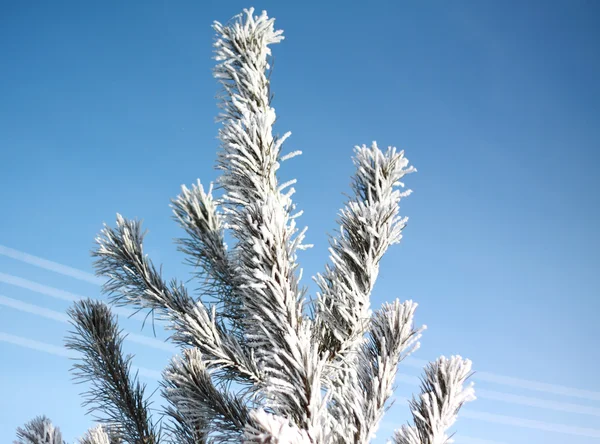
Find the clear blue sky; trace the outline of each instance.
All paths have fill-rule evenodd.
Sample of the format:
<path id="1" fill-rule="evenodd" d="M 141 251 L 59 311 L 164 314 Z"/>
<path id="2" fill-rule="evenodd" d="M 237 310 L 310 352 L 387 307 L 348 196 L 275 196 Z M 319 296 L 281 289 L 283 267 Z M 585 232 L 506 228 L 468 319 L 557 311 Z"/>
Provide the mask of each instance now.
<path id="1" fill-rule="evenodd" d="M 593 1 L 469 1 L 443 2 L 254 2 L 255 8 L 268 10 L 287 37 L 276 47 L 273 80 L 278 132 L 293 131 L 286 150 L 302 149 L 305 155 L 285 164 L 283 178 L 299 178 L 297 200 L 315 248 L 301 255 L 306 277 L 321 271 L 327 259 L 326 233 L 335 230 L 335 217 L 350 183 L 352 146 L 373 141 L 402 148 L 419 171 L 405 181 L 415 194 L 403 201 L 402 214 L 411 217 L 403 239 L 384 259 L 373 298 L 374 306 L 397 297 L 419 301 L 418 322 L 429 325 L 415 359 L 433 359 L 441 354 L 459 354 L 473 359 L 480 399 L 466 407 L 456 426 L 458 444 L 512 443 L 587 444 L 600 442 L 599 322 L 600 112 L 600 3 Z M 114 223 L 114 213 L 143 218 L 148 229 L 147 250 L 155 261 L 164 263 L 167 276 L 190 276 L 171 240 L 181 233 L 171 219 L 168 203 L 182 184 L 215 180 L 217 86 L 211 75 L 212 20 L 224 21 L 251 4 L 238 2 L 118 2 L 0 2 L 0 10 L 0 442 L 13 440 L 15 428 L 38 414 L 47 413 L 71 442 L 91 424 L 79 406 L 81 388 L 70 383 L 69 360 L 59 356 L 67 326 L 59 320 L 73 297 L 101 297 L 99 287 L 82 274 L 72 277 L 57 263 L 92 273 L 89 251 L 103 222 Z M 166 364 L 170 352 L 130 342 L 127 348 L 139 356 L 135 364 L 158 372 Z M 378 443 L 409 417 L 405 402 L 397 402 L 384 419 Z M 418 375 L 419 360 L 402 365 L 397 394 L 406 397 L 416 389 L 410 378 Z M 131 319 L 123 325 L 136 334 L 152 335 Z"/>

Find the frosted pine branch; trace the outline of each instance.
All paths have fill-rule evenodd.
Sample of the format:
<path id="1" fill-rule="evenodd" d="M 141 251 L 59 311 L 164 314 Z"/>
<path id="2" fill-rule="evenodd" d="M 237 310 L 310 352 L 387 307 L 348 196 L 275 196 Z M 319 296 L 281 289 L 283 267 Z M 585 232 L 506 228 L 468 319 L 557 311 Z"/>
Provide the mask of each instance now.
<path id="1" fill-rule="evenodd" d="M 80 444 L 111 444 L 110 439 L 108 435 L 100 425 L 97 425 L 90 429 L 86 433 L 79 441 Z"/>
<path id="2" fill-rule="evenodd" d="M 212 433 L 211 443 L 237 443 L 241 441 L 241 434 L 245 426 L 250 422 L 250 418 L 246 400 L 214 386 L 209 371 L 203 362 L 201 353 L 196 349 L 185 350 L 182 358 L 175 358 L 163 373 L 163 394 L 174 410 L 178 412 L 184 420 L 191 424 L 200 423 L 206 426 L 204 431 L 207 436 Z"/>
<path id="3" fill-rule="evenodd" d="M 423 376 L 420 397 L 412 399 L 410 404 L 415 426 L 404 426 L 394 434 L 394 444 L 450 444 L 454 441 L 448 437 L 447 432 L 456 420 L 458 412 L 464 403 L 475 399 L 473 384 L 464 385 L 471 372 L 471 361 L 455 355 L 448 359 L 442 356 L 436 361 L 427 365 Z"/>
<path id="4" fill-rule="evenodd" d="M 17 436 L 17 440 L 13 444 L 65 444 L 62 438 L 62 435 L 59 428 L 55 427 L 52 423 L 50 419 L 44 416 L 38 416 L 24 425 L 23 428 L 19 427 L 16 432 Z"/>
<path id="5" fill-rule="evenodd" d="M 359 382 L 363 392 L 362 405 L 362 423 L 358 424 L 358 442 L 367 443 L 373 438 L 393 392 L 393 387 L 398 365 L 403 359 L 419 347 L 418 341 L 424 328 L 415 328 L 413 320 L 417 304 L 412 301 L 401 302 L 396 299 L 392 304 L 385 303 L 382 308 L 374 313 L 367 341 L 361 348 L 358 361 L 358 370 Z"/>
<path id="6" fill-rule="evenodd" d="M 165 427 L 166 434 L 169 436 L 168 442 L 179 444 L 208 444 L 208 438 L 209 425 L 205 423 L 202 419 L 193 420 L 185 417 L 172 404 L 165 407 L 164 412 L 170 421 L 169 421 Z"/>
<path id="7" fill-rule="evenodd" d="M 120 444 L 121 442 L 117 435 L 111 433 L 110 428 L 103 427 L 102 425 L 96 425 L 87 431 L 85 435 L 79 440 L 79 444 Z"/>
<path id="8" fill-rule="evenodd" d="M 294 425 L 290 425 L 288 420 L 283 417 L 270 414 L 261 409 L 251 411 L 252 422 L 247 425 L 244 434 L 244 444 L 310 444 L 313 442 L 308 435 L 306 431 L 300 429 Z"/>
<path id="9" fill-rule="evenodd" d="M 320 344 L 322 352 L 328 353 L 332 363 L 327 372 L 326 387 L 332 387 L 334 392 L 336 415 L 343 431 L 348 429 L 345 425 L 349 420 L 356 429 L 356 438 L 363 442 L 370 436 L 371 430 L 378 422 L 382 405 L 375 407 L 369 398 L 379 394 L 357 390 L 357 382 L 368 377 L 360 366 L 370 365 L 377 356 L 359 362 L 361 356 L 360 351 L 371 320 L 370 295 L 378 275 L 380 261 L 391 244 L 399 243 L 406 220 L 398 215 L 400 199 L 410 193 L 397 189 L 405 185 L 400 181 L 404 175 L 414 171 L 403 154 L 390 147 L 385 153 L 374 144 L 370 147 L 356 147 L 354 160 L 356 172 L 352 180 L 353 196 L 340 213 L 340 229 L 337 237 L 329 239 L 332 265 L 326 267 L 326 273 L 315 278 L 320 290 L 316 302 L 316 332 L 321 340 Z M 398 361 L 392 365 L 388 362 L 388 374 L 394 368 L 392 378 Z"/>
<path id="10" fill-rule="evenodd" d="M 355 163 L 356 172 L 352 182 L 354 196 L 340 213 L 340 229 L 337 237 L 330 239 L 331 265 L 327 267 L 325 273 L 316 277 L 320 290 L 316 303 L 317 328 L 322 339 L 321 348 L 329 351 L 333 359 L 339 353 L 350 353 L 357 348 L 368 328 L 368 321 L 371 315 L 370 306 L 370 295 L 379 272 L 379 262 L 389 247 L 400 241 L 407 219 L 399 217 L 399 205 L 401 198 L 409 195 L 410 191 L 401 192 L 398 188 L 405 186 L 401 181 L 403 176 L 416 170 L 410 166 L 402 151 L 397 152 L 395 148 L 390 148 L 385 152 L 381 151 L 374 142 L 371 147 L 356 147 Z"/>
<path id="11" fill-rule="evenodd" d="M 273 136 L 273 126 L 276 117 L 274 109 L 270 105 L 269 69 L 270 45 L 283 40 L 282 32 L 274 30 L 273 19 L 269 19 L 265 11 L 256 17 L 252 8 L 226 26 L 216 23 L 215 59 L 219 62 L 213 73 L 224 87 L 221 119 L 223 126 L 219 132 L 221 144 L 218 166 L 223 172 L 219 182 L 225 192 L 224 201 L 227 224 L 238 241 L 236 248 L 238 288 L 244 316 L 244 331 L 250 346 L 254 349 L 267 375 L 267 396 L 271 408 L 277 413 L 288 417 L 301 428 L 305 428 L 316 442 L 322 440 L 321 413 L 323 405 L 319 387 L 323 364 L 316 353 L 309 321 L 303 317 L 302 306 L 303 291 L 299 287 L 299 277 L 296 251 L 303 246 L 304 231 L 297 230 L 291 197 L 293 190 L 282 193 L 291 183 L 280 185 L 276 173 L 279 168 L 282 144 L 289 134 L 279 138 Z"/>
<path id="12" fill-rule="evenodd" d="M 179 249 L 190 257 L 189 262 L 200 270 L 197 274 L 203 285 L 203 294 L 218 302 L 219 315 L 229 320 L 236 332 L 239 328 L 240 320 L 240 302 L 233 287 L 235 273 L 232 266 L 224 239 L 224 222 L 223 217 L 218 211 L 218 203 L 212 195 L 212 184 L 206 193 L 202 185 L 199 181 L 189 189 L 183 185 L 181 195 L 172 201 L 172 206 L 175 217 L 187 234 L 187 238 L 178 239 Z"/>
<path id="13" fill-rule="evenodd" d="M 337 380 L 332 381 L 333 388 L 333 415 L 339 424 L 339 428 L 346 433 L 352 430 L 352 442 L 367 443 L 373 438 L 393 392 L 393 386 L 399 362 L 420 346 L 418 342 L 423 328 L 416 329 L 413 322 L 414 314 L 417 304 L 411 301 L 401 302 L 397 300 L 390 304 L 386 303 L 373 314 L 370 330 L 367 336 L 367 340 L 360 348 L 356 360 L 352 361 L 353 365 L 344 367 Z"/>
<path id="14" fill-rule="evenodd" d="M 116 229 L 105 226 L 97 240 L 98 248 L 93 254 L 97 258 L 95 265 L 98 274 L 110 278 L 104 285 L 102 290 L 112 296 L 113 303 L 120 305 L 131 305 L 137 309 L 148 309 L 158 312 L 161 317 L 170 321 L 170 328 L 174 330 L 173 340 L 181 344 L 198 347 L 205 356 L 206 363 L 225 372 L 224 377 L 229 377 L 243 383 L 258 383 L 262 377 L 251 352 L 245 351 L 234 336 L 228 334 L 216 317 L 216 311 L 209 312 L 201 302 L 196 302 L 189 296 L 185 287 L 175 281 L 168 285 L 143 251 L 143 235 L 139 221 L 129 221 L 118 215 Z"/>
<path id="15" fill-rule="evenodd" d="M 99 420 L 117 428 L 118 435 L 124 442 L 132 444 L 138 443 L 153 444 L 158 443 L 158 435 L 150 420 L 149 403 L 144 396 L 145 386 L 138 381 L 136 376 L 131 375 L 131 356 L 125 356 L 121 348 L 124 337 L 118 329 L 117 321 L 106 305 L 98 301 L 84 300 L 75 303 L 68 313 L 75 329 L 66 340 L 66 347 L 80 353 L 79 361 L 73 365 L 73 371 L 78 381 L 90 383 L 91 387 L 86 394 L 87 399 L 84 404 L 90 406 L 89 412 L 97 414 Z"/>

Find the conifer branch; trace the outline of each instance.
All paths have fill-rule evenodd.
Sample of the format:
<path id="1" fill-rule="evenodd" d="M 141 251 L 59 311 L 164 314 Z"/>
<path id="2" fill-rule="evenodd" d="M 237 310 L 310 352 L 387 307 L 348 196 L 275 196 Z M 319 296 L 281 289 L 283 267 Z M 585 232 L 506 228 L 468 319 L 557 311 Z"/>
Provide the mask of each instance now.
<path id="1" fill-rule="evenodd" d="M 82 355 L 73 366 L 75 377 L 80 382 L 89 382 L 92 388 L 85 394 L 86 400 L 83 405 L 90 405 L 89 413 L 97 414 L 100 421 L 116 427 L 118 435 L 124 442 L 132 444 L 158 444 L 159 437 L 150 419 L 150 403 L 144 399 L 145 386 L 138 381 L 137 376 L 131 376 L 131 355 L 123 355 L 122 344 L 124 337 L 118 329 L 117 321 L 107 306 L 100 302 L 89 300 L 76 301 L 68 313 L 75 329 L 66 340 L 66 347 L 76 351 Z"/>
<path id="2" fill-rule="evenodd" d="M 170 423 L 167 423 L 166 430 L 170 441 L 174 444 L 208 444 L 208 431 L 209 429 L 206 423 L 202 420 L 193 421 L 185 417 L 172 405 L 167 405 L 164 410 L 165 415 L 170 419 Z"/>
<path id="3" fill-rule="evenodd" d="M 323 365 L 315 352 L 310 322 L 302 314 L 303 291 L 299 287 L 298 265 L 296 261 L 296 251 L 303 246 L 304 230 L 299 232 L 295 225 L 294 205 L 291 199 L 293 188 L 284 194 L 287 184 L 279 185 L 276 173 L 281 161 L 281 147 L 289 133 L 280 138 L 274 137 L 272 129 L 276 115 L 270 104 L 270 88 L 267 74 L 271 52 L 269 45 L 283 40 L 282 32 L 274 30 L 273 22 L 264 12 L 259 16 L 253 16 L 253 9 L 248 9 L 225 27 L 216 21 L 215 59 L 219 62 L 213 73 L 224 88 L 221 106 L 223 112 L 220 117 L 224 125 L 218 133 L 221 144 L 218 166 L 223 172 L 219 182 L 225 192 L 223 199 L 227 224 L 238 242 L 235 249 L 238 287 L 244 318 L 244 331 L 249 346 L 256 350 L 257 356 L 267 375 L 267 396 L 274 411 L 289 418 L 301 428 L 311 431 L 312 439 L 319 441 L 322 418 L 314 416 L 323 409 L 320 391 L 320 377 Z"/>
<path id="4" fill-rule="evenodd" d="M 358 365 L 358 380 L 363 393 L 361 400 L 362 414 L 353 416 L 363 419 L 357 425 L 357 443 L 367 443 L 374 437 L 380 421 L 388 406 L 388 402 L 393 393 L 393 386 L 399 363 L 412 352 L 419 348 L 419 339 L 425 327 L 415 328 L 413 321 L 417 304 L 410 300 L 402 303 L 397 299 L 392 303 L 385 303 L 380 310 L 376 311 L 373 316 L 370 330 L 367 336 L 367 342 L 363 345 L 359 354 Z"/>
<path id="5" fill-rule="evenodd" d="M 405 186 L 400 180 L 405 175 L 417 170 L 409 166 L 403 151 L 397 152 L 394 147 L 382 152 L 374 141 L 371 147 L 356 147 L 354 162 L 357 169 L 352 181 L 354 195 L 340 213 L 338 236 L 330 238 L 331 266 L 327 266 L 324 274 L 315 278 L 321 292 L 317 295 L 316 308 L 317 331 L 322 339 L 321 350 L 328 350 L 332 359 L 356 350 L 368 328 L 368 322 L 371 316 L 370 295 L 378 275 L 380 260 L 390 246 L 400 241 L 407 219 L 399 217 L 399 205 L 401 198 L 409 195 L 410 191 L 400 192 L 397 188 Z"/>
<path id="6" fill-rule="evenodd" d="M 396 444 L 450 444 L 454 441 L 446 433 L 456 420 L 458 412 L 464 403 L 475 399 L 473 384 L 463 386 L 471 373 L 471 361 L 454 355 L 448 359 L 442 356 L 433 363 L 429 363 L 425 369 L 425 374 L 422 379 L 421 394 L 419 398 L 413 398 L 410 404 L 414 422 L 413 426 L 405 425 L 394 433 L 393 442 Z"/>
<path id="7" fill-rule="evenodd" d="M 45 416 L 38 416 L 33 419 L 24 425 L 23 428 L 18 427 L 16 432 L 17 440 L 13 444 L 67 444 L 62 440 L 62 435 L 59 428 L 54 426 L 49 418 Z"/>
<path id="8" fill-rule="evenodd" d="M 206 436 L 211 435 L 211 443 L 239 443 L 245 426 L 251 421 L 246 400 L 240 398 L 214 386 L 209 371 L 203 362 L 201 353 L 196 349 L 186 349 L 182 358 L 175 358 L 163 373 L 163 395 L 171 405 L 173 411 L 177 411 L 187 424 L 202 424 L 206 427 L 203 431 Z"/>
<path id="9" fill-rule="evenodd" d="M 117 434 L 113 433 L 110 427 L 103 426 L 99 424 L 89 429 L 83 437 L 79 439 L 79 444 L 120 444 L 121 442 Z"/>
<path id="10" fill-rule="evenodd" d="M 251 412 L 252 422 L 247 425 L 244 431 L 244 444 L 310 444 L 313 442 L 308 435 L 306 431 L 300 429 L 294 425 L 290 425 L 288 420 L 280 416 L 273 415 L 261 409 L 256 409 Z"/>
<path id="11" fill-rule="evenodd" d="M 251 353 L 245 351 L 234 336 L 230 335 L 216 317 L 216 310 L 209 312 L 203 304 L 192 299 L 183 285 L 175 281 L 168 285 L 143 251 L 143 235 L 140 222 L 123 219 L 122 215 L 117 215 L 117 225 L 115 229 L 105 226 L 97 240 L 98 248 L 93 254 L 97 259 L 95 263 L 97 274 L 110 278 L 103 286 L 103 291 L 111 296 L 112 302 L 118 305 L 130 305 L 137 309 L 149 309 L 153 312 L 157 311 L 161 317 L 170 321 L 170 328 L 174 330 L 172 338 L 177 343 L 188 346 L 198 347 L 204 355 L 207 365 L 220 370 L 214 374 L 219 377 L 230 378 L 245 384 L 257 384 L 263 379 Z"/>
<path id="12" fill-rule="evenodd" d="M 414 313 L 417 305 L 411 301 L 401 303 L 397 300 L 390 304 L 386 303 L 373 314 L 370 330 L 364 343 L 359 350 L 355 359 L 344 362 L 335 374 L 337 379 L 331 379 L 327 382 L 332 388 L 332 402 L 330 408 L 335 421 L 333 425 L 334 431 L 340 442 L 368 443 L 372 438 L 385 411 L 389 406 L 388 402 L 393 392 L 393 385 L 399 362 L 419 347 L 418 342 L 422 329 L 415 329 L 413 323 Z"/>
<path id="13" fill-rule="evenodd" d="M 208 296 L 217 302 L 218 315 L 228 320 L 234 334 L 240 332 L 241 312 L 241 305 L 233 287 L 235 276 L 224 239 L 224 222 L 223 217 L 218 211 L 218 203 L 212 195 L 212 184 L 206 193 L 199 180 L 197 185 L 192 185 L 191 190 L 182 185 L 182 192 L 176 199 L 172 200 L 172 207 L 175 217 L 188 236 L 177 240 L 180 250 L 189 256 L 189 263 L 198 268 L 197 276 L 203 284 L 203 295 Z"/>

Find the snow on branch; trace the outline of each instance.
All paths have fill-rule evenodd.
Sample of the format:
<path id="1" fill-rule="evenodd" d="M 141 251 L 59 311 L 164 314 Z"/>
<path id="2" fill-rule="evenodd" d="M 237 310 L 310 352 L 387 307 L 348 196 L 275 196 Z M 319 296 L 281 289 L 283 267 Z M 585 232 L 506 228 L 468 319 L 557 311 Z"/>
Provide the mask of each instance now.
<path id="1" fill-rule="evenodd" d="M 208 433 L 209 427 L 200 417 L 195 420 L 187 418 L 171 404 L 164 407 L 164 413 L 171 420 L 165 426 L 165 432 L 170 438 L 170 442 L 180 444 L 208 444 Z"/>
<path id="2" fill-rule="evenodd" d="M 99 424 L 89 429 L 83 437 L 79 439 L 79 444 L 120 444 L 121 442 L 120 438 L 116 434 L 112 433 L 110 427 L 105 427 Z"/>
<path id="3" fill-rule="evenodd" d="M 229 25 L 224 26 L 217 22 L 213 26 L 217 34 L 215 44 L 215 59 L 219 62 L 214 69 L 214 75 L 224 87 L 224 94 L 220 105 L 224 112 L 220 117 L 224 124 L 218 135 L 222 143 L 222 150 L 219 154 L 219 168 L 224 171 L 219 183 L 226 189 L 230 199 L 246 205 L 270 192 L 277 190 L 277 181 L 275 173 L 279 167 L 278 159 L 283 141 L 288 137 L 289 133 L 280 139 L 273 137 L 272 128 L 276 117 L 274 109 L 270 105 L 270 88 L 267 73 L 269 66 L 268 60 L 271 54 L 269 45 L 283 41 L 282 31 L 274 31 L 274 19 L 269 19 L 265 11 L 259 16 L 254 16 L 252 8 L 244 11 L 243 15 L 236 16 Z"/>
<path id="4" fill-rule="evenodd" d="M 251 411 L 252 422 L 247 425 L 244 434 L 244 444 L 312 444 L 313 442 L 308 435 L 306 431 L 302 430 L 295 426 L 290 424 L 286 418 L 268 413 L 261 409 Z"/>
<path id="5" fill-rule="evenodd" d="M 283 38 L 281 31 L 274 31 L 274 21 L 264 12 L 257 17 L 250 8 L 226 26 L 216 23 L 215 59 L 219 62 L 213 72 L 224 88 L 221 106 L 223 112 L 220 117 L 223 125 L 219 132 L 221 144 L 217 167 L 223 171 L 219 182 L 225 192 L 223 202 L 227 225 L 238 242 L 235 251 L 238 288 L 244 319 L 244 333 L 267 375 L 267 399 L 274 412 L 287 417 L 317 440 L 321 434 L 323 400 L 320 393 L 320 377 L 323 365 L 316 351 L 318 347 L 313 339 L 311 323 L 302 313 L 304 290 L 299 287 L 300 274 L 296 256 L 297 250 L 303 248 L 304 230 L 298 230 L 293 213 L 295 207 L 291 199 L 293 187 L 282 193 L 293 181 L 280 185 L 276 173 L 282 160 L 281 147 L 289 133 L 280 138 L 273 136 L 273 126 L 276 116 L 274 109 L 270 106 L 269 63 L 271 52 L 269 45 L 280 42 Z"/>
<path id="6" fill-rule="evenodd" d="M 357 443 L 368 443 L 373 438 L 393 392 L 393 386 L 399 362 L 419 347 L 418 341 L 424 328 L 414 328 L 413 318 L 417 304 L 412 301 L 401 302 L 396 300 L 392 303 L 387 303 L 373 314 L 370 330 L 352 365 L 345 365 L 337 375 L 338 379 L 330 382 L 333 388 L 333 416 L 339 424 L 335 426 L 345 434 L 346 440 Z"/>
<path id="7" fill-rule="evenodd" d="M 98 248 L 93 254 L 97 259 L 95 263 L 97 273 L 110 279 L 103 285 L 103 291 L 111 296 L 112 302 L 118 305 L 131 305 L 137 309 L 148 309 L 159 312 L 160 316 L 170 321 L 170 328 L 174 330 L 173 340 L 180 344 L 198 347 L 204 355 L 207 365 L 221 370 L 215 375 L 231 378 L 241 383 L 258 383 L 262 378 L 253 356 L 240 345 L 235 337 L 227 333 L 216 317 L 216 310 L 209 311 L 201 302 L 196 302 L 189 296 L 185 287 L 174 280 L 169 285 L 165 282 L 148 257 L 143 252 L 143 235 L 140 222 L 123 219 L 122 215 L 117 215 L 117 225 L 115 229 L 105 226 L 97 240 Z"/>
<path id="8" fill-rule="evenodd" d="M 396 431 L 393 439 L 395 444 L 450 444 L 454 441 L 446 433 L 456 420 L 458 412 L 464 403 L 475 400 L 473 382 L 464 387 L 465 382 L 471 374 L 471 361 L 454 355 L 448 359 L 442 356 L 433 363 L 429 363 L 425 369 L 425 374 L 422 379 L 421 394 L 419 398 L 413 398 L 410 404 L 415 426 L 404 425 L 401 429 Z"/>
<path id="9" fill-rule="evenodd" d="M 189 349 L 184 351 L 183 357 L 174 359 L 163 373 L 163 395 L 171 405 L 171 411 L 175 411 L 187 422 L 191 424 L 203 424 L 206 437 L 212 434 L 210 443 L 239 443 L 245 426 L 251 421 L 246 400 L 230 393 L 223 388 L 219 389 L 213 385 L 210 373 L 204 364 L 202 356 L 198 349 Z"/>
<path id="10" fill-rule="evenodd" d="M 359 354 L 358 367 L 359 383 L 363 390 L 362 405 L 362 414 L 357 416 L 363 419 L 358 425 L 359 438 L 356 442 L 367 443 L 373 438 L 393 392 L 393 386 L 399 362 L 419 347 L 418 341 L 424 328 L 415 328 L 413 320 L 417 304 L 410 300 L 402 303 L 397 299 L 392 303 L 385 303 L 382 308 L 374 313 L 367 338 L 367 342 L 363 345 Z"/>
<path id="11" fill-rule="evenodd" d="M 340 212 L 338 236 L 330 239 L 331 266 L 327 266 L 324 274 L 315 278 L 321 292 L 317 295 L 316 308 L 317 328 L 322 339 L 321 350 L 329 350 L 333 359 L 340 353 L 350 353 L 361 343 L 371 315 L 370 306 L 370 295 L 378 275 L 380 261 L 389 246 L 399 242 L 407 219 L 399 217 L 399 205 L 401 198 L 409 195 L 410 191 L 401 192 L 398 188 L 405 186 L 401 181 L 403 176 L 415 170 L 404 156 L 404 152 L 391 147 L 383 153 L 374 142 L 371 147 L 356 147 L 354 162 L 356 170 L 352 183 L 354 196 Z"/>
<path id="12" fill-rule="evenodd" d="M 218 203 L 212 195 L 212 183 L 207 193 L 199 180 L 197 185 L 192 185 L 191 190 L 182 185 L 182 192 L 176 199 L 172 200 L 172 208 L 176 219 L 189 237 L 177 240 L 180 250 L 188 255 L 190 264 L 199 268 L 198 276 L 203 283 L 203 294 L 208 296 L 217 301 L 219 315 L 231 321 L 234 327 L 238 327 L 240 322 L 240 304 L 233 287 L 234 275 L 224 239 L 224 222 L 223 217 L 218 211 Z"/>
<path id="13" fill-rule="evenodd" d="M 22 428 L 18 426 L 16 433 L 17 439 L 13 444 L 65 444 L 62 438 L 62 435 L 59 428 L 54 426 L 49 418 L 45 416 L 39 416 L 26 423 Z"/>

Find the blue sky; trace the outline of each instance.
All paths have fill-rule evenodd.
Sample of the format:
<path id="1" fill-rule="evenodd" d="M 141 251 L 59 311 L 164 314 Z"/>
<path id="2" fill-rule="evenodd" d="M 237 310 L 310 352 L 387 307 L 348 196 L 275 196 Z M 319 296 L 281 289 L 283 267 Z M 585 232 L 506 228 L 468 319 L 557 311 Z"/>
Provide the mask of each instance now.
<path id="1" fill-rule="evenodd" d="M 91 424 L 80 405 L 82 387 L 72 384 L 62 343 L 67 329 L 63 316 L 71 301 L 83 295 L 103 299 L 88 254 L 103 222 L 114 224 L 115 212 L 144 219 L 148 233 L 146 249 L 156 263 L 164 263 L 166 275 L 187 278 L 190 271 L 170 240 L 180 235 L 167 206 L 181 185 L 215 180 L 217 85 L 211 75 L 212 20 L 225 21 L 249 5 L 268 10 L 287 37 L 275 50 L 273 82 L 278 132 L 293 131 L 285 150 L 302 150 L 304 155 L 284 164 L 282 178 L 299 178 L 296 197 L 313 248 L 300 256 L 307 277 L 321 271 L 327 259 L 327 233 L 336 229 L 335 218 L 348 190 L 353 146 L 377 140 L 380 145 L 401 147 L 419 171 L 405 180 L 414 193 L 402 202 L 402 214 L 411 217 L 402 242 L 384 257 L 372 304 L 398 298 L 418 301 L 417 322 L 429 325 L 414 359 L 401 366 L 397 394 L 406 397 L 416 390 L 414 381 L 423 360 L 457 353 L 473 359 L 480 399 L 466 407 L 455 428 L 457 444 L 600 443 L 599 323 L 600 293 L 599 181 L 600 101 L 600 5 L 592 1 L 471 1 L 379 2 L 156 2 L 1 2 L 0 7 L 0 52 L 1 56 L 0 113 L 0 443 L 13 440 L 15 428 L 38 414 L 47 413 L 71 442 Z M 127 342 L 138 366 L 159 372 L 171 354 L 161 343 Z M 406 403 L 398 401 L 386 415 L 377 442 L 409 418 Z M 127 331 L 150 338 L 152 331 L 134 319 L 122 322 Z M 151 392 L 156 385 L 150 373 L 144 373 Z"/>

